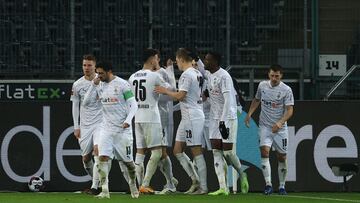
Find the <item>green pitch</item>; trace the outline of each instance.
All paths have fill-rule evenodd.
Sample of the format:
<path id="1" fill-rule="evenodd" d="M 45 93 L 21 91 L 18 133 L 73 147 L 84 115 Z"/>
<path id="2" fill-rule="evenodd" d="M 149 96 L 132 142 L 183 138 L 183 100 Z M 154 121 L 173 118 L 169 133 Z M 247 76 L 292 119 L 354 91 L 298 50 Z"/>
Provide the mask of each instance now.
<path id="1" fill-rule="evenodd" d="M 200 196 L 176 194 L 177 195 L 163 195 L 165 196 L 157 195 L 143 195 L 138 198 L 140 199 L 131 199 L 130 195 L 128 195 L 117 193 L 111 193 L 111 199 L 97 199 L 90 195 L 75 193 L 0 193 L 0 203 L 111 203 L 121 203 L 119 202 L 129 203 L 133 202 L 140 203 L 195 203 L 201 202 L 206 203 L 257 203 L 261 202 L 272 203 L 290 203 L 317 203 L 358 202 L 360 203 L 360 193 L 290 193 L 286 196 L 280 196 L 276 194 L 269 196 L 265 196 L 260 193 L 239 194 L 226 196 L 212 196 L 204 195 Z"/>

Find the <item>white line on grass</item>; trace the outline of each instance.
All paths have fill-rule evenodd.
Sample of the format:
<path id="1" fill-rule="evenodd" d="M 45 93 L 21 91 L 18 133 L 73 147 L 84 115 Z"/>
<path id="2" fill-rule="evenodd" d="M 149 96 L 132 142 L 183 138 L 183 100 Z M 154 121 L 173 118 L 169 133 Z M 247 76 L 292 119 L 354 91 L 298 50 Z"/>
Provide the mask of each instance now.
<path id="1" fill-rule="evenodd" d="M 300 198 L 305 199 L 322 200 L 336 201 L 340 202 L 355 202 L 360 203 L 360 200 L 356 200 L 344 199 L 333 198 L 319 197 L 304 196 L 292 195 L 286 195 L 282 196 L 278 196 L 281 197 L 287 197 Z"/>

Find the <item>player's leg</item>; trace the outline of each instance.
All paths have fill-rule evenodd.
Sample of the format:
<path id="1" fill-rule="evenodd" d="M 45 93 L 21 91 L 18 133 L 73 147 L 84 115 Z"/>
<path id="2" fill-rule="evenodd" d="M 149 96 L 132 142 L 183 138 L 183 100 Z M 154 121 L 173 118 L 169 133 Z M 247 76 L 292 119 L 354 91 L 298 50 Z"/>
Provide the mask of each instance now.
<path id="1" fill-rule="evenodd" d="M 236 144 L 238 127 L 237 129 L 237 119 L 232 119 L 225 122 L 226 127 L 229 129 L 229 135 L 228 139 L 224 139 L 222 140 L 223 144 L 224 157 L 226 161 L 229 165 L 232 165 L 239 175 L 241 180 L 241 189 L 242 193 L 247 193 L 249 189 L 249 183 L 248 185 L 247 175 L 242 169 L 240 161 L 236 153 L 233 149 L 234 144 Z"/>
<path id="2" fill-rule="evenodd" d="M 266 187 L 265 185 L 264 194 L 266 195 L 270 195 L 273 191 L 272 187 L 271 172 L 271 168 L 269 158 L 270 149 L 272 145 L 273 141 L 271 129 L 269 129 L 263 126 L 259 126 L 260 149 L 261 157 L 262 171 L 264 178 Z"/>
<path id="3" fill-rule="evenodd" d="M 189 129 L 189 134 L 186 138 L 186 143 L 191 149 L 192 154 L 193 156 L 193 160 L 195 167 L 197 170 L 196 171 L 199 177 L 200 187 L 195 191 L 191 194 L 205 194 L 208 192 L 207 181 L 207 173 L 206 164 L 202 151 L 202 139 L 203 133 L 204 119 L 197 119 L 195 120 L 191 120 L 191 126 Z"/>
<path id="4" fill-rule="evenodd" d="M 145 156 L 146 146 L 144 135 L 144 130 L 142 125 L 138 123 L 135 123 L 135 130 L 136 142 L 136 146 L 137 150 L 135 158 L 135 171 L 137 182 L 139 186 L 142 185 L 142 184 L 144 177 L 145 172 L 144 163 Z"/>
<path id="5" fill-rule="evenodd" d="M 118 162 L 121 172 L 122 173 L 124 178 L 129 185 L 130 176 L 129 178 L 129 175 L 128 166 L 122 161 L 118 161 Z M 134 166 L 134 174 L 135 172 L 135 164 Z"/>
<path id="6" fill-rule="evenodd" d="M 162 158 L 159 163 L 159 168 L 160 170 L 163 174 L 165 178 L 167 183 L 166 184 L 164 187 L 164 189 L 158 194 L 167 194 L 176 192 L 176 186 L 174 182 L 174 179 L 172 169 L 172 165 L 169 155 L 168 157 L 166 150 L 167 152 L 166 146 L 163 146 L 162 149 Z"/>
<path id="7" fill-rule="evenodd" d="M 128 182 L 132 198 L 138 198 L 139 194 L 139 192 L 136 186 L 135 163 L 134 165 L 133 156 L 133 144 L 132 129 L 130 128 L 124 128 L 126 129 L 121 129 L 116 138 L 114 138 L 114 155 L 117 160 L 123 164 L 124 168 L 126 168 L 129 181 Z"/>
<path id="8" fill-rule="evenodd" d="M 215 172 L 217 176 L 219 184 L 219 189 L 214 192 L 208 194 L 211 195 L 227 195 L 229 194 L 229 190 L 228 190 L 226 177 L 227 175 L 227 170 L 228 170 L 226 162 L 224 159 L 222 147 L 222 140 L 220 139 L 213 139 L 211 136 L 210 142 L 211 140 L 214 160 L 214 164 Z"/>
<path id="9" fill-rule="evenodd" d="M 101 131 L 98 145 L 99 159 L 98 169 L 99 173 L 100 183 L 102 190 L 102 192 L 97 196 L 95 197 L 102 198 L 110 198 L 109 188 L 108 185 L 108 177 L 111 167 L 112 166 L 108 163 L 112 161 L 110 157 L 112 157 L 113 153 L 113 141 L 112 137 L 113 137 L 111 132 Z"/>
<path id="10" fill-rule="evenodd" d="M 227 171 L 227 165 L 224 159 L 222 145 L 222 139 L 218 126 L 219 120 L 214 119 L 210 119 L 209 124 L 209 136 L 211 143 L 213 153 L 214 163 L 214 167 L 215 171 L 219 184 L 219 188 L 217 191 L 209 193 L 209 195 L 228 195 L 229 191 L 227 185 L 226 177 Z"/>
<path id="11" fill-rule="evenodd" d="M 166 180 L 166 184 L 163 188 L 163 190 L 158 194 L 165 194 L 172 193 L 176 191 L 176 187 L 174 183 L 173 182 L 174 177 L 173 176 L 172 168 L 172 164 L 170 159 L 167 153 L 167 147 L 170 146 L 168 138 L 168 116 L 163 116 L 161 120 L 162 134 L 163 135 L 162 140 L 162 156 L 160 161 L 158 165 L 159 169 L 164 176 Z M 162 119 L 166 117 L 166 120 Z M 166 114 L 168 113 L 167 111 Z"/>
<path id="12" fill-rule="evenodd" d="M 144 133 L 145 140 L 147 148 L 151 150 L 151 155 L 146 167 L 146 170 L 143 182 L 140 188 L 140 193 L 145 193 L 154 194 L 154 190 L 150 187 L 150 182 L 158 166 L 160 160 L 162 156 L 162 145 L 163 147 L 162 140 L 163 137 L 161 125 L 160 123 L 142 123 L 143 126 L 145 130 Z"/>
<path id="13" fill-rule="evenodd" d="M 88 194 L 97 195 L 101 192 L 100 180 L 99 176 L 98 167 L 99 161 L 98 150 L 98 146 L 96 143 L 93 147 L 94 164 L 93 168 L 93 172 L 92 183 L 91 188 Z"/>
<path id="14" fill-rule="evenodd" d="M 146 169 L 145 175 L 141 186 L 140 188 L 140 192 L 142 193 L 149 194 L 154 194 L 155 191 L 150 187 L 150 182 L 152 177 L 156 171 L 157 167 L 162 155 L 162 151 L 161 147 L 155 147 L 151 149 L 151 155 L 147 164 Z"/>
<path id="15" fill-rule="evenodd" d="M 93 166 L 94 164 L 92 159 L 93 143 L 93 133 L 94 129 L 92 128 L 86 128 L 82 127 L 80 131 L 81 132 L 81 136 L 79 140 L 79 143 L 82 155 L 82 160 L 83 166 L 86 172 L 92 177 L 93 175 Z"/>
<path id="16" fill-rule="evenodd" d="M 274 136 L 274 146 L 277 152 L 278 167 L 279 187 L 279 194 L 282 195 L 286 195 L 287 193 L 285 189 L 285 185 L 287 173 L 287 157 L 288 137 L 288 131 L 286 127 L 282 129 Z"/>
<path id="17" fill-rule="evenodd" d="M 186 138 L 186 131 L 185 127 L 187 123 L 186 121 L 182 120 L 181 119 L 179 126 L 177 130 L 176 139 L 174 147 L 173 152 L 175 156 L 178 160 L 180 164 L 184 169 L 187 174 L 191 179 L 192 180 L 192 184 L 189 190 L 185 192 L 186 194 L 194 192 L 199 186 L 199 179 L 194 166 L 190 159 L 184 152 L 184 150 L 186 143 L 185 136 Z"/>

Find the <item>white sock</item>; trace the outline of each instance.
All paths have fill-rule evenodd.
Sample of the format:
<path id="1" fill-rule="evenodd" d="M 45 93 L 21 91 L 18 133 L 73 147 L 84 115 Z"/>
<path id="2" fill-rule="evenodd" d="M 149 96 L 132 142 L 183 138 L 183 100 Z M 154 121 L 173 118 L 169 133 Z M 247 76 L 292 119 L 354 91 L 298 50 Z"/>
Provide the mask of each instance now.
<path id="1" fill-rule="evenodd" d="M 98 169 L 100 181 L 101 182 L 102 192 L 106 192 L 105 193 L 109 192 L 108 184 L 108 180 L 109 168 L 109 161 L 100 161 L 98 165 Z"/>
<path id="2" fill-rule="evenodd" d="M 240 176 L 242 175 L 243 171 L 241 169 L 241 164 L 239 159 L 235 153 L 235 152 L 231 150 L 226 150 L 228 151 L 224 151 L 224 157 L 226 160 L 228 164 L 233 166 Z"/>
<path id="3" fill-rule="evenodd" d="M 198 180 L 197 175 L 192 164 L 190 159 L 184 152 L 182 153 L 175 154 L 176 157 L 179 161 L 181 165 L 184 169 L 185 171 L 192 180 L 193 182 L 197 180 Z"/>
<path id="4" fill-rule="evenodd" d="M 283 161 L 285 162 L 278 162 L 278 169 L 279 183 L 279 187 L 281 188 L 285 188 L 285 184 L 287 173 L 287 160 Z"/>
<path id="5" fill-rule="evenodd" d="M 130 181 L 135 184 L 136 175 L 135 174 L 135 165 L 133 161 L 131 162 L 122 162 L 126 169 L 128 178 L 128 183 L 130 186 L 129 182 L 130 184 L 129 180 Z"/>
<path id="6" fill-rule="evenodd" d="M 142 183 L 144 178 L 144 163 L 145 155 L 137 153 L 136 152 L 135 165 L 135 172 L 137 181 L 139 186 L 143 184 Z"/>
<path id="7" fill-rule="evenodd" d="M 120 168 L 124 178 L 125 179 L 128 184 L 129 182 L 130 177 L 129 179 L 129 173 L 127 165 L 122 161 L 118 161 Z"/>
<path id="8" fill-rule="evenodd" d="M 153 149 L 155 150 L 151 150 L 151 155 L 146 167 L 146 170 L 144 178 L 142 185 L 146 187 L 150 185 L 150 183 L 151 179 L 155 172 L 157 168 L 157 167 L 162 155 L 162 149 Z"/>
<path id="9" fill-rule="evenodd" d="M 199 174 L 200 188 L 204 191 L 208 191 L 207 184 L 207 174 L 206 163 L 203 155 L 202 154 L 195 157 L 194 156 L 194 160 L 196 165 L 198 176 Z"/>
<path id="10" fill-rule="evenodd" d="M 271 179 L 271 169 L 270 165 L 269 158 L 261 158 L 262 170 L 264 178 L 266 185 L 268 185 L 272 186 Z"/>
<path id="11" fill-rule="evenodd" d="M 172 170 L 172 164 L 170 159 L 169 156 L 165 156 L 167 157 L 163 159 L 159 162 L 159 168 L 161 172 L 162 172 L 165 177 L 167 182 L 167 186 L 171 188 L 173 188 L 175 187 L 173 183 L 172 182 L 173 173 Z"/>
<path id="12" fill-rule="evenodd" d="M 214 162 L 214 166 L 215 170 L 219 183 L 220 190 L 221 189 L 225 189 L 227 188 L 226 179 L 227 164 L 224 161 L 222 151 L 217 149 L 213 149 Z"/>
<path id="13" fill-rule="evenodd" d="M 92 184 L 91 188 L 97 189 L 99 186 L 99 175 L 98 170 L 99 158 L 98 156 L 94 156 L 94 162 L 95 162 L 93 167 L 93 171 Z"/>
<path id="14" fill-rule="evenodd" d="M 93 166 L 94 164 L 92 160 L 90 159 L 91 160 L 87 162 L 83 162 L 84 169 L 85 169 L 88 174 L 92 177 L 93 177 Z"/>

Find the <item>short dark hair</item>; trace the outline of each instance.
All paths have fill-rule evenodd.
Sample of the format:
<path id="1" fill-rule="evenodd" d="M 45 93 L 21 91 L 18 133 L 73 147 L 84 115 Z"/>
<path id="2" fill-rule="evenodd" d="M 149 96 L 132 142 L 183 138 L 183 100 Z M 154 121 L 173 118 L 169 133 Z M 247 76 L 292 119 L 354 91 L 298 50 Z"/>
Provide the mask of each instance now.
<path id="1" fill-rule="evenodd" d="M 154 56 L 160 53 L 159 52 L 159 51 L 155 49 L 149 48 L 148 48 L 144 50 L 143 52 L 142 59 L 144 64 L 149 58 Z"/>
<path id="2" fill-rule="evenodd" d="M 191 62 L 192 60 L 196 60 L 197 56 L 196 51 L 193 50 L 195 49 L 187 48 L 179 48 L 177 52 L 176 51 L 176 56 L 183 59 L 188 62 Z"/>
<path id="3" fill-rule="evenodd" d="M 220 53 L 213 51 L 209 51 L 208 54 L 211 55 L 211 56 L 217 64 L 218 65 L 222 64 L 221 63 L 222 57 Z"/>
<path id="4" fill-rule="evenodd" d="M 87 54 L 83 55 L 83 60 L 87 60 L 96 62 L 96 57 L 94 55 L 90 54 Z"/>
<path id="5" fill-rule="evenodd" d="M 107 61 L 100 61 L 100 62 L 96 64 L 96 68 L 101 68 L 105 71 L 107 72 L 113 69 L 111 62 Z"/>
<path id="6" fill-rule="evenodd" d="M 283 69 L 281 65 L 277 64 L 274 64 L 270 66 L 269 71 L 272 70 L 275 72 L 279 72 L 278 71 L 282 74 L 283 73 Z"/>

